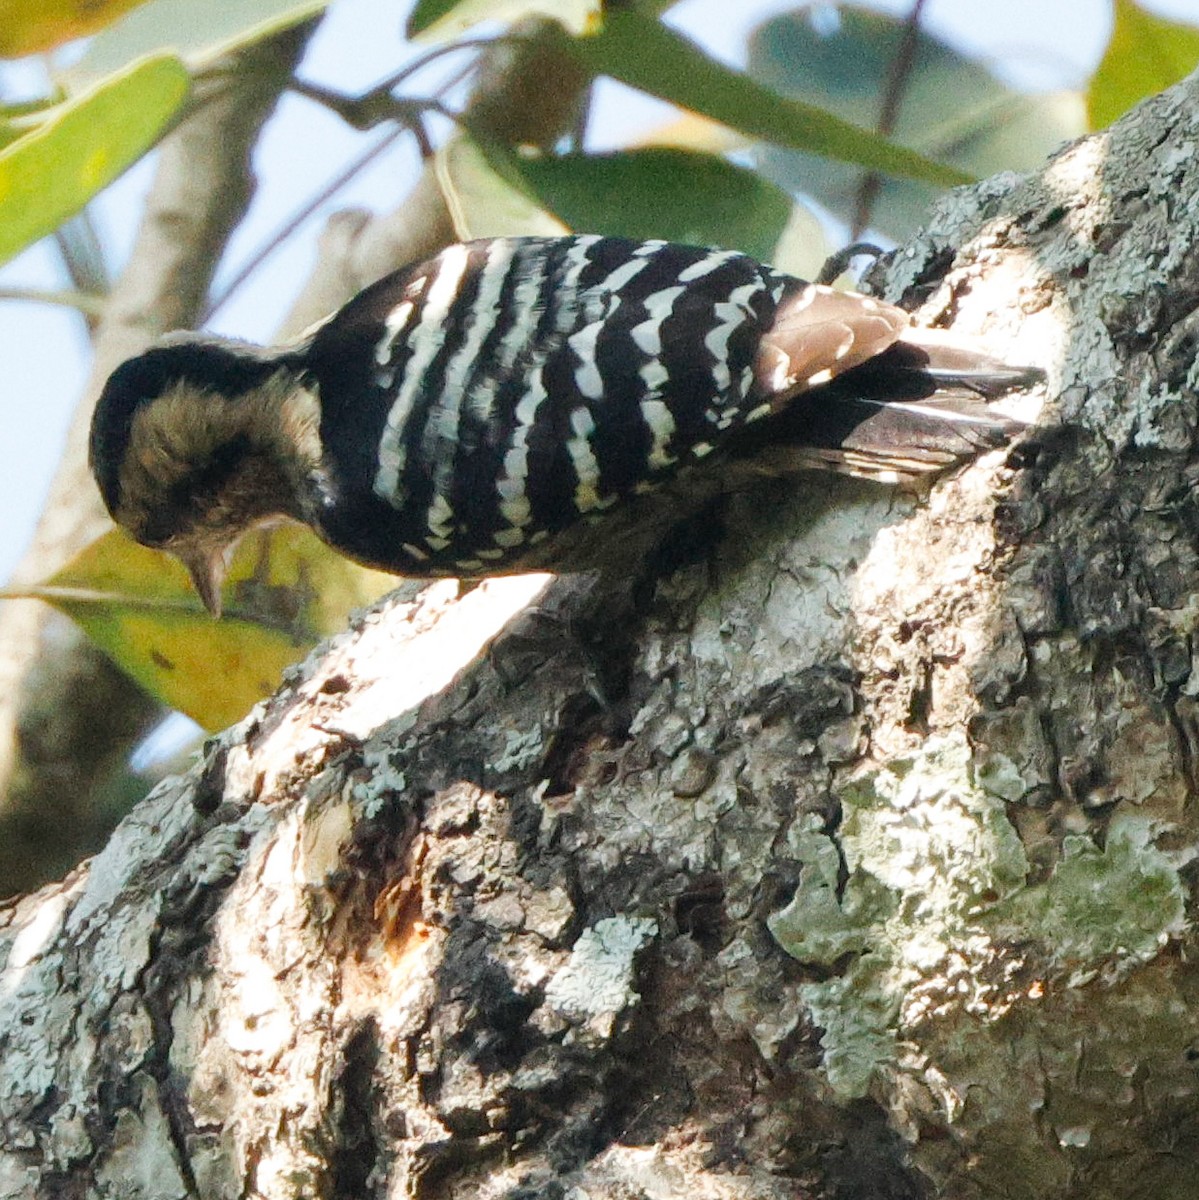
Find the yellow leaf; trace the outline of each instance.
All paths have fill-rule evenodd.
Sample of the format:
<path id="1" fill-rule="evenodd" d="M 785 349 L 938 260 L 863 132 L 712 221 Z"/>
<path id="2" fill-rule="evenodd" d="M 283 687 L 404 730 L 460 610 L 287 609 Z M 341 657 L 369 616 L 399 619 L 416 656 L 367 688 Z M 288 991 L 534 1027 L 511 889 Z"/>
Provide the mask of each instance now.
<path id="1" fill-rule="evenodd" d="M 225 590 L 225 616 L 212 620 L 195 594 L 182 567 L 170 556 L 137 545 L 117 529 L 95 541 L 46 583 L 18 594 L 44 599 L 77 621 L 97 644 L 148 691 L 212 731 L 241 718 L 254 703 L 275 691 L 284 668 L 302 657 L 318 640 L 342 628 L 350 611 L 395 588 L 395 577 L 362 568 L 337 555 L 301 526 L 285 525 L 247 536 L 233 560 Z"/>
<path id="2" fill-rule="evenodd" d="M 146 0 L 0 0 L 0 57 L 13 58 L 47 51 L 64 43 L 96 32 Z"/>
<path id="3" fill-rule="evenodd" d="M 1137 103 L 1181 80 L 1199 63 L 1199 27 L 1165 19 L 1144 10 L 1132 0 L 1116 0 L 1114 25 L 1111 40 L 1087 90 L 1088 113 L 1091 129 L 1105 127 Z"/>
<path id="4" fill-rule="evenodd" d="M 745 149 L 753 144 L 750 139 L 725 125 L 692 112 L 680 112 L 672 118 L 632 139 L 628 144 L 628 148 L 638 148 L 648 146 L 664 146 L 720 154 L 724 154 Z"/>

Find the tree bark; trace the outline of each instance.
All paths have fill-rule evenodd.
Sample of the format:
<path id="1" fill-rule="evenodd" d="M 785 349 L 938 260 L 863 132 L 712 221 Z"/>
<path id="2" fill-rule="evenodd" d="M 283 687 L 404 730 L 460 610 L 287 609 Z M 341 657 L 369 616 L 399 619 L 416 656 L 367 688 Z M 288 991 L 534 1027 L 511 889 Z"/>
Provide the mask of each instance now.
<path id="1" fill-rule="evenodd" d="M 1194 950 L 1196 695 L 1195 329 L 1199 327 L 1199 78 L 1191 78 L 1104 133 L 1068 146 L 1036 177 L 1001 176 L 947 197 L 923 233 L 878 268 L 883 293 L 1048 374 L 1052 414 L 1009 451 L 990 454 L 917 499 L 852 481 L 790 479 L 730 498 L 718 547 L 635 598 L 577 578 L 492 580 L 462 595 L 451 581 L 384 603 L 311 659 L 264 709 L 208 744 L 194 772 L 162 784 L 94 861 L 60 884 L 3 909 L 0 987 L 0 1196 L 631 1197 L 1109 1200 L 1193 1196 L 1198 1108 Z"/>

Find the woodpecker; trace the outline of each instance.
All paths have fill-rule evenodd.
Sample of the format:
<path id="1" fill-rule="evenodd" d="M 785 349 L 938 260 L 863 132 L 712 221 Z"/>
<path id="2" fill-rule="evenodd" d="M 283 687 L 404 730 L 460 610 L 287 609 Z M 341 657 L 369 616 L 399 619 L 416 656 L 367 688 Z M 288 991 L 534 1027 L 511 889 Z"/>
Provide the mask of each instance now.
<path id="1" fill-rule="evenodd" d="M 897 483 L 937 472 L 1009 438 L 1021 424 L 994 411 L 991 398 L 1036 384 L 1041 373 L 935 340 L 897 306 L 793 278 L 735 251 L 598 236 L 488 239 L 459 244 L 379 280 L 294 344 L 270 349 L 207 335 L 173 334 L 113 371 L 96 408 L 90 438 L 90 464 L 109 512 L 138 542 L 174 553 L 186 566 L 205 605 L 218 615 L 222 576 L 232 546 L 252 526 L 282 518 L 298 519 L 352 560 L 399 575 L 476 577 L 530 570 L 605 570 L 633 527 L 673 517 L 753 471 L 835 470 Z"/>

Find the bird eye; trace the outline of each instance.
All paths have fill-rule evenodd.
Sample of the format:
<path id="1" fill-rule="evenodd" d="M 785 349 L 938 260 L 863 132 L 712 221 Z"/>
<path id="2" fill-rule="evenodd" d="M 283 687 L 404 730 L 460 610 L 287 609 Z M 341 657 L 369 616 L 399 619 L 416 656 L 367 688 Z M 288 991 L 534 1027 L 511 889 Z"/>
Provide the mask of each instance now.
<path id="1" fill-rule="evenodd" d="M 137 536 L 136 540 L 142 545 L 155 550 L 168 550 L 171 539 L 169 536 L 164 536 L 158 533 L 150 533 L 144 532 Z"/>
<path id="2" fill-rule="evenodd" d="M 172 507 L 164 507 L 153 512 L 145 514 L 142 520 L 128 526 L 140 544 L 156 550 L 170 550 L 173 543 L 182 538 L 188 537 L 193 526 L 193 522 L 188 515 Z"/>

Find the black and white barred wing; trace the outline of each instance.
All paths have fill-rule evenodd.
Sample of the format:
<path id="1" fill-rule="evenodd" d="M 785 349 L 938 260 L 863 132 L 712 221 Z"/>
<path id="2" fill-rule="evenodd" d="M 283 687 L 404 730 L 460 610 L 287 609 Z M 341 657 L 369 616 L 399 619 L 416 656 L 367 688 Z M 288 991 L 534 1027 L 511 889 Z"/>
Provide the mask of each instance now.
<path id="1" fill-rule="evenodd" d="M 738 253 L 584 236 L 576 239 L 501 239 L 458 246 L 366 292 L 318 334 L 310 357 L 319 376 L 329 448 L 340 463 L 372 447 L 375 460 L 341 472 L 347 479 L 371 478 L 373 496 L 407 518 L 407 546 L 434 559 L 449 546 L 471 548 L 468 562 L 496 560 L 658 481 L 685 459 L 703 457 L 738 426 L 770 412 L 755 384 L 754 356 L 788 281 Z M 352 422 L 332 409 L 339 399 L 356 407 Z"/>
<path id="2" fill-rule="evenodd" d="M 909 318 L 891 305 L 794 280 L 735 252 L 588 236 L 556 239 L 498 239 L 459 245 L 369 288 L 316 334 L 308 356 L 322 401 L 322 435 L 338 500 L 331 508 L 343 527 L 330 531 L 362 557 L 387 561 L 400 545 L 414 573 L 477 572 L 520 559 L 538 542 L 638 492 L 648 491 L 719 447 L 735 447 L 746 427 L 784 411 L 787 425 L 769 434 L 813 449 L 792 459 L 792 466 L 815 465 L 878 475 L 911 473 L 893 453 L 914 423 L 907 416 L 874 422 L 879 430 L 843 447 L 843 436 L 877 416 L 874 395 L 853 382 L 873 364 L 896 359 Z M 941 386 L 917 370 L 912 392 L 929 396 Z M 940 443 L 922 472 L 945 463 Z M 905 395 L 888 396 L 885 381 L 876 389 L 880 402 Z"/>

